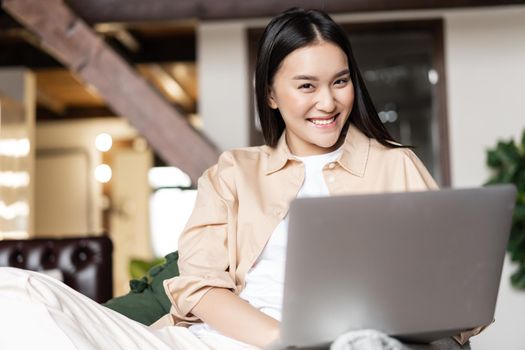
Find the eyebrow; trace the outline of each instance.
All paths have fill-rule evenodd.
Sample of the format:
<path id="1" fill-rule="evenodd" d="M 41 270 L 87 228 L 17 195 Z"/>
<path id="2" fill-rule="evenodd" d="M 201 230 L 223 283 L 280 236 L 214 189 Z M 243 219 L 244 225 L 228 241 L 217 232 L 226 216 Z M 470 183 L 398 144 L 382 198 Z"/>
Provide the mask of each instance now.
<path id="1" fill-rule="evenodd" d="M 297 75 L 299 76 L 295 76 L 291 79 L 296 80 L 308 80 L 319 81 L 319 79 L 317 77 L 308 75 Z M 350 73 L 349 69 L 345 69 L 339 72 L 334 75 L 334 78 L 337 78 Z"/>

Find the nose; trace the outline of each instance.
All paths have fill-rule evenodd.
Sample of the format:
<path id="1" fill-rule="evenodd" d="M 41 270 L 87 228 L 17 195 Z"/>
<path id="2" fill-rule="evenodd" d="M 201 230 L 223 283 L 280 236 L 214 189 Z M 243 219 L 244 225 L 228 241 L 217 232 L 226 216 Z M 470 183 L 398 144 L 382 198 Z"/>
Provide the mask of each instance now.
<path id="1" fill-rule="evenodd" d="M 325 88 L 319 90 L 316 106 L 318 110 L 324 112 L 328 113 L 333 112 L 336 106 L 334 97 L 332 92 L 330 88 Z"/>

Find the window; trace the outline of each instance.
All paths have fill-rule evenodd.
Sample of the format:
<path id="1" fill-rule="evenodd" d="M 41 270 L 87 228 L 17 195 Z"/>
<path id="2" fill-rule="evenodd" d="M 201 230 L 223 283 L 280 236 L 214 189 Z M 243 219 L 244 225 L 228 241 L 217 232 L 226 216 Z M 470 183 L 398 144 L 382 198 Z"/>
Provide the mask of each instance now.
<path id="1" fill-rule="evenodd" d="M 194 189 L 189 188 L 191 181 L 188 175 L 184 173 L 179 169 L 174 167 L 155 167 L 150 170 L 148 175 L 150 184 L 153 190 L 150 199 L 150 217 L 152 248 L 155 256 L 160 257 L 168 254 L 178 249 L 177 243 L 179 238 L 193 209 L 197 191 Z"/>
<path id="2" fill-rule="evenodd" d="M 442 21 L 418 22 L 384 23 L 346 26 L 355 56 L 367 87 L 381 119 L 393 137 L 404 145 L 411 145 L 415 147 L 414 151 L 441 185 L 449 185 L 450 181 L 444 94 L 443 52 L 441 43 Z"/>

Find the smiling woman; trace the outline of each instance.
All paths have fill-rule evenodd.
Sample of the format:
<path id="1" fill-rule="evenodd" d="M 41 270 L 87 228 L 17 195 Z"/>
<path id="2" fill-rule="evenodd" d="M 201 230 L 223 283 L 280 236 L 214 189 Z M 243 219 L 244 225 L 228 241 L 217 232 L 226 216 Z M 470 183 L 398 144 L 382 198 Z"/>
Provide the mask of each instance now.
<path id="1" fill-rule="evenodd" d="M 166 282 L 166 287 L 174 306 L 173 312 L 176 322 L 198 322 L 188 328 L 201 339 L 233 339 L 260 347 L 277 337 L 282 304 L 289 203 L 294 197 L 327 196 L 334 194 L 435 189 L 436 184 L 419 160 L 410 150 L 396 143 L 383 126 L 368 94 L 344 31 L 324 12 L 312 10 L 292 9 L 273 18 L 262 35 L 257 54 L 255 81 L 258 114 L 266 145 L 224 152 L 218 164 L 205 173 L 200 182 L 195 209 L 179 242 L 181 275 Z M 213 257 L 201 255 L 204 251 L 213 252 Z M 231 310 L 236 310 L 236 318 L 229 318 Z M 214 216 L 214 225 L 210 227 L 209 216 Z M 238 348 L 239 344 L 231 341 L 230 348 Z"/>
<path id="2" fill-rule="evenodd" d="M 0 272 L 0 305 L 9 306 L 9 297 L 20 302 L 8 310 L 23 320 L 37 321 L 41 329 L 52 328 L 59 340 L 85 348 L 138 349 L 148 348 L 205 349 L 251 349 L 268 345 L 279 337 L 286 262 L 289 206 L 293 199 L 300 197 L 437 189 L 437 185 L 423 165 L 410 149 L 396 143 L 384 127 L 368 94 L 344 31 L 324 11 L 292 9 L 278 15 L 270 21 L 260 41 L 255 77 L 257 106 L 266 145 L 231 150 L 223 153 L 216 164 L 205 171 L 199 180 L 195 207 L 179 239 L 179 276 L 164 280 L 164 287 L 171 304 L 171 312 L 148 329 L 96 304 L 90 303 L 62 286 L 39 275 L 10 270 Z M 0 343 L 6 339 L 17 341 L 28 327 L 21 321 L 19 326 L 4 326 L 13 337 L 0 336 Z M 31 340 L 41 346 L 56 344 L 55 338 L 43 332 Z M 314 322 L 316 314 L 303 322 Z M 36 303 L 42 308 L 29 308 Z"/>
<path id="3" fill-rule="evenodd" d="M 343 51 L 338 46 L 321 40 L 317 43 L 295 50 L 284 59 L 274 78 L 270 91 L 269 104 L 271 108 L 280 112 L 286 126 L 286 135 L 289 148 L 295 155 L 304 156 L 326 153 L 337 149 L 343 140 L 340 136 L 352 108 L 354 100 L 353 86 L 349 74 L 347 59 Z"/>
<path id="4" fill-rule="evenodd" d="M 274 18 L 265 30 L 259 43 L 255 85 L 258 113 L 265 143 L 274 147 L 286 127 L 286 138 L 291 149 L 300 140 L 307 141 L 303 145 L 308 149 L 298 150 L 302 155 L 323 153 L 337 148 L 342 144 L 350 121 L 367 136 L 375 139 L 381 144 L 389 148 L 404 147 L 394 141 L 380 120 L 367 90 L 352 52 L 351 46 L 343 29 L 337 25 L 325 14 L 319 11 L 306 11 L 307 14 L 292 10 Z M 326 131 L 320 140 L 321 144 L 312 143 L 312 130 L 321 130 Z M 310 128 L 299 129 L 298 119 L 302 119 Z"/>

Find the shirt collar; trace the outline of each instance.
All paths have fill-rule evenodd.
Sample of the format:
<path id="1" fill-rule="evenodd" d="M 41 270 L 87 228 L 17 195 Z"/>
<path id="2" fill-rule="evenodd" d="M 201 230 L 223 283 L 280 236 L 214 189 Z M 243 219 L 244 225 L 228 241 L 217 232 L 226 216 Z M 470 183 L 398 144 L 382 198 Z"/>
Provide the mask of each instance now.
<path id="1" fill-rule="evenodd" d="M 277 146 L 273 148 L 271 146 L 269 149 L 269 155 L 266 172 L 266 176 L 281 169 L 285 166 L 288 160 L 293 159 L 293 156 L 286 142 L 285 132 L 283 132 L 278 141 Z"/>
<path id="2" fill-rule="evenodd" d="M 344 169 L 353 174 L 360 177 L 364 176 L 370 151 L 371 139 L 361 132 L 354 124 L 350 123 L 348 131 L 346 136 L 342 154 L 338 162 Z"/>
<path id="3" fill-rule="evenodd" d="M 351 123 L 350 123 L 343 147 L 343 151 L 340 157 L 337 161 L 345 170 L 357 176 L 362 177 L 364 176 L 368 158 L 371 140 Z M 283 168 L 289 160 L 295 159 L 286 142 L 285 133 L 283 132 L 275 148 L 270 148 L 266 172 L 267 175 L 277 171 Z"/>

